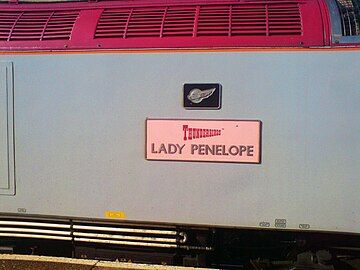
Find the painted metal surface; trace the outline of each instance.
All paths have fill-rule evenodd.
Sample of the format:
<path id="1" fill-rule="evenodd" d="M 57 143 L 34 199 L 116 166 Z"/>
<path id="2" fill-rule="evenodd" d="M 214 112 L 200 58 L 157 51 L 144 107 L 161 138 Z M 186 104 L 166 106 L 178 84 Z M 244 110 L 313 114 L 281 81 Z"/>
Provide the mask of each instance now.
<path id="1" fill-rule="evenodd" d="M 82 49 L 145 48 L 197 48 L 230 47 L 305 47 L 330 45 L 325 42 L 322 14 L 326 12 L 323 6 L 319 6 L 317 0 L 309 0 L 299 1 L 295 0 L 283 1 L 272 0 L 267 2 L 251 1 L 200 1 L 195 3 L 187 1 L 160 1 L 156 2 L 142 1 L 107 1 L 95 3 L 74 2 L 70 3 L 7 4 L 1 4 L 0 17 L 0 50 L 59 50 Z"/>
<path id="2" fill-rule="evenodd" d="M 126 212 L 126 220 L 253 227 L 338 231 L 359 233 L 360 201 L 358 194 L 360 189 L 359 172 L 360 99 L 359 92 L 360 79 L 356 72 L 360 67 L 360 51 L 325 51 L 279 52 L 143 53 L 136 54 L 2 55 L 1 60 L 14 62 L 16 158 L 17 189 L 16 196 L 0 196 L 0 212 L 14 213 L 18 211 L 34 214 L 102 218 L 108 210 Z M 227 164 L 188 162 L 149 161 L 145 160 L 145 118 L 208 119 L 260 119 L 263 125 L 262 164 Z M 183 84 L 188 81 L 197 82 L 219 81 L 223 87 L 223 107 L 217 111 L 191 111 L 184 109 L 182 102 Z"/>
<path id="3" fill-rule="evenodd" d="M 11 62 L 6 63 L 0 61 L 0 195 L 13 195 L 15 191 L 14 158 L 14 144 L 13 140 L 14 136 L 13 131 L 14 126 L 13 125 L 13 71 Z"/>

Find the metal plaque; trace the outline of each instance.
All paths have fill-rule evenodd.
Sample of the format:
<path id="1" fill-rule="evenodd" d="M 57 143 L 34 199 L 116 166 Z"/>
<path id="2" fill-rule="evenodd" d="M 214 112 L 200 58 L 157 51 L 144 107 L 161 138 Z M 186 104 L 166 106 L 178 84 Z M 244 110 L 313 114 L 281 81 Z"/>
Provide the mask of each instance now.
<path id="1" fill-rule="evenodd" d="M 164 119 L 147 119 L 146 124 L 146 159 L 151 160 L 197 161 L 218 162 L 251 163 L 261 163 L 261 122 L 257 120 L 186 120 Z"/>
<path id="2" fill-rule="evenodd" d="M 184 84 L 183 97 L 184 107 L 187 109 L 221 109 L 221 84 Z"/>

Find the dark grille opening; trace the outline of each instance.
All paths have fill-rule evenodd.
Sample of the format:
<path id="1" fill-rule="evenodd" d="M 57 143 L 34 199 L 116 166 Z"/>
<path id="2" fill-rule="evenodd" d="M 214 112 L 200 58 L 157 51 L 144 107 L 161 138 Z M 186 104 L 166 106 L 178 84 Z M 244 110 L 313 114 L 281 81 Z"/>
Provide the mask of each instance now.
<path id="1" fill-rule="evenodd" d="M 339 8 L 341 18 L 342 26 L 342 32 L 343 36 L 356 36 L 360 35 L 360 0 L 337 0 L 337 1 Z"/>

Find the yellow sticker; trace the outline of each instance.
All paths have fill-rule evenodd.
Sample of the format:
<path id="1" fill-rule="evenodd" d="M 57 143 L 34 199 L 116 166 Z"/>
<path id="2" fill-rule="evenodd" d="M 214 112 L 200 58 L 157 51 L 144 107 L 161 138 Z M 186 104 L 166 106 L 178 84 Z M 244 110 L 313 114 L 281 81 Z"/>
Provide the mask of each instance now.
<path id="1" fill-rule="evenodd" d="M 105 212 L 105 216 L 106 218 L 119 219 L 125 219 L 126 217 L 126 216 L 125 212 L 119 211 L 107 211 Z"/>

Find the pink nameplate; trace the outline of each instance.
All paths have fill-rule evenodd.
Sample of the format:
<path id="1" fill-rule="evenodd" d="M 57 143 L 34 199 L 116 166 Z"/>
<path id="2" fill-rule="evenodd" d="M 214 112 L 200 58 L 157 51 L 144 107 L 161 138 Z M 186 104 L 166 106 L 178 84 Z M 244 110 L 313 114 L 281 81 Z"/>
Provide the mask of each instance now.
<path id="1" fill-rule="evenodd" d="M 255 120 L 187 120 L 165 119 L 146 119 L 146 159 L 151 160 L 195 161 L 222 162 L 245 163 L 261 163 L 261 121 Z"/>

